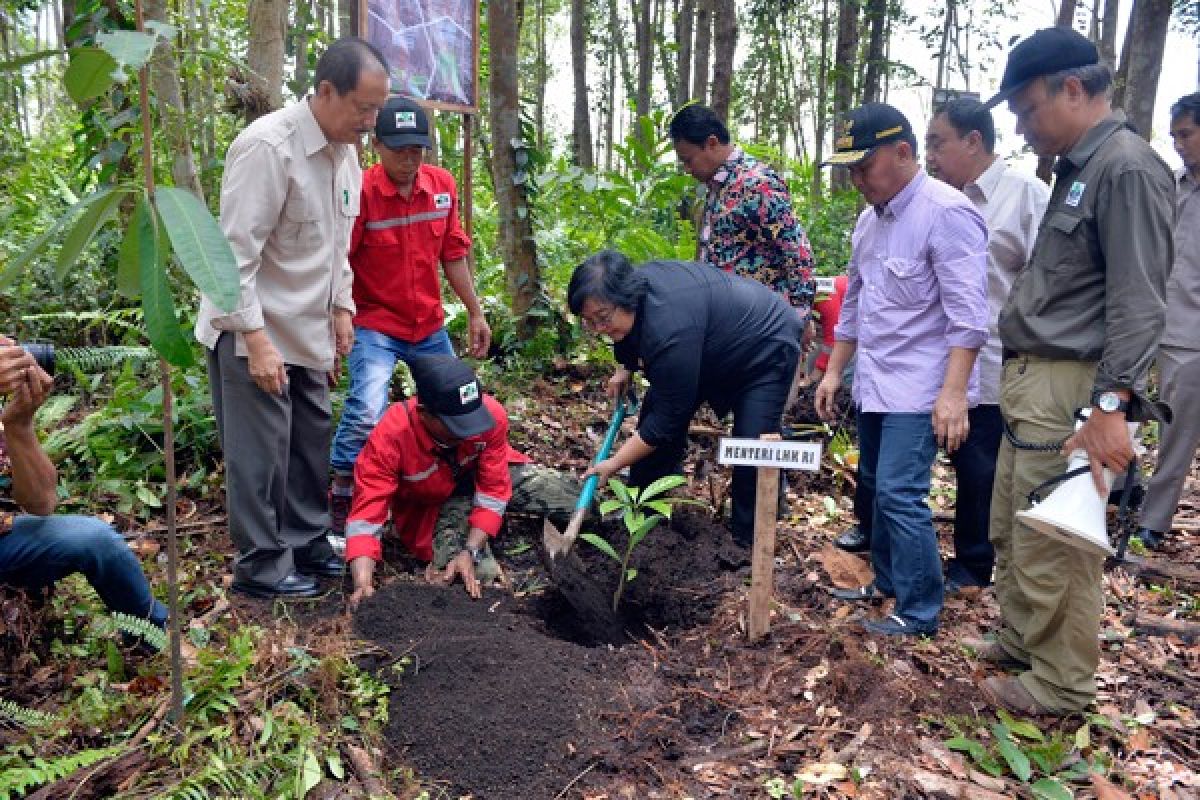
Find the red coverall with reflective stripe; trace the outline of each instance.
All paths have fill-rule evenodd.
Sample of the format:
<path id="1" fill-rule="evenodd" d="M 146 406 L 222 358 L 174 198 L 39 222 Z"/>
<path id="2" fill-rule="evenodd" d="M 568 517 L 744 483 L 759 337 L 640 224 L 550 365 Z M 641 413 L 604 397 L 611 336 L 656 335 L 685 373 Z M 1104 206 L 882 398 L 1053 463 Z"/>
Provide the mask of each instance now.
<path id="1" fill-rule="evenodd" d="M 379 561 L 382 554 L 380 531 L 390 514 L 396 534 L 410 553 L 425 561 L 433 560 L 432 535 L 441 506 L 452 494 L 459 475 L 473 470 L 475 490 L 469 524 L 494 537 L 499 531 L 505 509 L 512 493 L 509 463 L 527 463 L 531 460 L 508 445 L 508 418 L 501 404 L 486 393 L 482 399 L 497 423 L 489 432 L 461 441 L 450 454 L 441 455 L 416 411 L 417 397 L 392 405 L 371 433 L 355 464 L 354 502 L 347 523 L 346 561 L 365 555 Z"/>

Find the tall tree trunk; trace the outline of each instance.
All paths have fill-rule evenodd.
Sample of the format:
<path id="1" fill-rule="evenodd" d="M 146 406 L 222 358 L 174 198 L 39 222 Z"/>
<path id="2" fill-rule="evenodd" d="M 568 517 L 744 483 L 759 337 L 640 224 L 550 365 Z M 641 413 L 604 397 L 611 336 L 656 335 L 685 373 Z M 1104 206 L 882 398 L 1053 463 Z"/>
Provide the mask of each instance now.
<path id="1" fill-rule="evenodd" d="M 811 198 L 813 203 L 819 202 L 822 194 L 822 170 L 819 166 L 824 156 L 824 145 L 828 128 L 828 53 L 831 23 L 829 6 L 830 0 L 822 0 L 819 44 L 820 50 L 818 58 L 817 89 L 817 99 L 814 115 L 815 136 Z"/>
<path id="2" fill-rule="evenodd" d="M 498 225 L 512 310 L 517 319 L 518 338 L 527 339 L 535 332 L 529 312 L 542 291 L 533 236 L 531 212 L 525 188 L 527 177 L 518 167 L 514 142 L 520 141 L 519 46 L 518 10 L 516 0 L 489 0 L 487 15 L 490 65 L 489 85 L 490 91 L 489 105 L 493 164 L 493 182 L 498 208 Z"/>
<path id="3" fill-rule="evenodd" d="M 184 105 L 174 43 L 158 37 L 151 63 L 150 74 L 156 102 L 156 109 L 159 117 L 158 126 L 167 139 L 171 156 L 171 169 L 174 186 L 189 190 L 203 202 L 204 194 L 198 175 L 191 140 L 192 125 Z M 156 20 L 166 23 L 169 17 L 167 0 L 142 0 L 145 20 Z"/>
<path id="4" fill-rule="evenodd" d="M 651 0 L 631 0 L 631 10 L 634 16 L 635 38 L 637 53 L 637 79 L 635 99 L 635 116 L 642 117 L 649 113 L 651 98 L 651 86 L 653 75 L 653 38 L 651 10 Z"/>
<path id="5" fill-rule="evenodd" d="M 612 170 L 613 162 L 613 154 L 616 132 L 615 120 L 617 83 L 617 56 L 614 48 L 610 48 L 607 55 L 607 76 L 605 100 L 605 117 L 604 162 L 606 170 Z M 609 30 L 615 30 L 614 26 Z"/>
<path id="6" fill-rule="evenodd" d="M 1168 26 L 1172 10 L 1172 0 L 1134 0 L 1128 28 L 1135 46 L 1126 48 L 1122 55 L 1120 71 L 1124 76 L 1123 84 L 1117 87 L 1120 96 L 1114 95 L 1114 102 L 1124 108 L 1129 121 L 1140 134 L 1149 141 L 1152 134 L 1152 121 Z"/>
<path id="7" fill-rule="evenodd" d="M 1119 0 L 1104 0 L 1103 13 L 1100 23 L 1098 46 L 1101 58 L 1109 67 L 1115 70 L 1117 66 L 1116 53 L 1116 40 L 1119 17 Z"/>
<path id="8" fill-rule="evenodd" d="M 693 85 L 691 99 L 701 104 L 706 104 L 708 100 L 709 66 L 712 32 L 712 11 L 714 0 L 696 0 L 696 20 L 693 69 L 692 73 Z"/>
<path id="9" fill-rule="evenodd" d="M 339 36 L 358 34 L 358 0 L 338 0 L 337 4 L 338 32 Z"/>
<path id="10" fill-rule="evenodd" d="M 534 118 L 536 134 L 536 145 L 539 151 L 544 150 L 545 146 L 545 89 L 548 79 L 548 74 L 546 50 L 546 13 L 545 0 L 535 0 L 535 67 L 534 71 L 535 83 L 533 95 L 535 107 L 534 112 Z"/>
<path id="11" fill-rule="evenodd" d="M 571 0 L 570 17 L 570 31 L 572 68 L 574 88 L 573 145 L 576 164 L 589 170 L 594 168 L 594 160 L 587 80 L 587 0 Z"/>
<path id="12" fill-rule="evenodd" d="M 853 105 L 855 93 L 856 58 L 859 46 L 859 32 L 858 28 L 859 0 L 840 0 L 837 40 L 835 46 L 834 69 L 834 94 L 833 98 L 835 125 L 846 116 Z M 837 189 L 844 189 L 849 186 L 847 170 L 834 170 L 831 178 L 832 186 Z"/>
<path id="13" fill-rule="evenodd" d="M 667 89 L 667 100 L 669 104 L 673 96 L 673 89 L 676 85 L 676 64 L 673 58 L 672 48 L 665 35 L 659 34 L 652 36 L 658 58 L 663 82 Z M 653 30 L 659 32 L 664 32 L 666 28 L 666 19 L 668 0 L 655 0 Z M 672 12 L 673 18 L 677 16 L 677 9 Z M 679 0 L 674 0 L 677 7 Z"/>
<path id="14" fill-rule="evenodd" d="M 294 27 L 294 39 L 295 63 L 294 80 L 292 84 L 293 93 L 298 97 L 305 96 L 309 87 L 308 54 L 310 30 L 312 23 L 312 10 L 311 0 L 295 0 Z"/>
<path id="15" fill-rule="evenodd" d="M 738 34 L 736 0 L 714 0 L 713 27 L 713 65 L 712 106 L 716 114 L 722 119 L 728 121 L 730 108 L 733 73 L 733 66 Z"/>
<path id="16" fill-rule="evenodd" d="M 862 90 L 862 102 L 878 102 L 881 98 L 886 65 L 885 48 L 885 34 L 888 11 L 888 0 L 867 0 L 865 14 L 870 26 L 870 34 L 866 56 L 866 68 Z"/>
<path id="17" fill-rule="evenodd" d="M 691 91 L 691 72 L 693 25 L 695 18 L 695 0 L 681 0 L 679 11 L 676 17 L 675 24 L 677 51 L 677 82 L 674 92 L 674 104 L 676 108 L 683 106 L 689 99 Z"/>
<path id="18" fill-rule="evenodd" d="M 633 70 L 631 66 L 624 27 L 620 15 L 618 0 L 609 0 L 610 22 L 609 35 L 617 55 L 620 68 L 620 73 L 625 98 L 636 97 L 636 88 Z"/>
<path id="19" fill-rule="evenodd" d="M 280 108 L 282 103 L 283 68 L 284 64 L 284 35 L 287 25 L 287 0 L 250 0 L 247 11 L 248 42 L 247 63 L 251 71 L 249 82 L 263 102 L 260 106 L 247 109 L 247 122 L 251 121 L 266 112 Z"/>

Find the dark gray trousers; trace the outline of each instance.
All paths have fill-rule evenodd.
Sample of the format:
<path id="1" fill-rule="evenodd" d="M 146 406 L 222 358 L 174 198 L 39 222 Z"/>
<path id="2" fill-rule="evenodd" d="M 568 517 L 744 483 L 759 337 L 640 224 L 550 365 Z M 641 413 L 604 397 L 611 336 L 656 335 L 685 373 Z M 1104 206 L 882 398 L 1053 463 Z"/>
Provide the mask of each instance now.
<path id="1" fill-rule="evenodd" d="M 295 569 L 298 562 L 326 559 L 333 554 L 324 536 L 329 524 L 328 493 L 328 456 L 331 434 L 331 405 L 325 372 L 287 364 L 288 382 L 281 397 L 261 391 L 249 376 L 247 358 L 235 356 L 235 334 L 223 333 L 215 349 L 207 352 L 209 376 L 216 421 L 225 461 L 226 500 L 229 533 L 238 552 L 234 567 L 234 581 L 274 584 Z"/>
<path id="2" fill-rule="evenodd" d="M 1160 372 L 1160 398 L 1170 405 L 1174 413 L 1173 422 L 1159 427 L 1160 443 L 1155 471 L 1147 486 L 1147 493 L 1140 520 L 1142 526 L 1161 533 L 1170 531 L 1175 514 L 1200 441 L 1200 352 L 1172 346 L 1164 346 L 1159 349 L 1157 360 Z"/>

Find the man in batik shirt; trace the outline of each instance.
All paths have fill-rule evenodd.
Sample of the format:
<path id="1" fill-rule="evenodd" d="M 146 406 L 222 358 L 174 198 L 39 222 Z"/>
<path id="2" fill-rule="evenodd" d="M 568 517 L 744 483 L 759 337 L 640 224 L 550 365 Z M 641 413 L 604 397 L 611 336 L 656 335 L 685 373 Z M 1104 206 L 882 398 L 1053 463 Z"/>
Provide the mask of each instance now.
<path id="1" fill-rule="evenodd" d="M 806 235 L 794 213 L 787 185 L 777 173 L 732 144 L 727 127 L 711 108 L 694 104 L 677 111 L 668 128 L 678 158 L 685 171 L 708 188 L 700 233 L 700 261 L 756 280 L 782 295 L 800 314 L 802 324 L 808 321 L 815 294 L 812 252 Z"/>

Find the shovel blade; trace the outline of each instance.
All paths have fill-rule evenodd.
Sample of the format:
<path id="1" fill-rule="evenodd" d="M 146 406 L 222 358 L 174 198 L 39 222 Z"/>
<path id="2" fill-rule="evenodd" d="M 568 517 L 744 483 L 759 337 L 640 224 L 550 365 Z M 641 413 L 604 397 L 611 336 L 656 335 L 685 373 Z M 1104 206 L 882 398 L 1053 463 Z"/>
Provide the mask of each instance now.
<path id="1" fill-rule="evenodd" d="M 571 517 L 565 533 L 561 533 L 553 523 L 547 517 L 544 521 L 543 530 L 543 544 L 547 553 L 552 559 L 564 556 L 571 551 L 579 532 L 583 517 L 583 513 L 577 512 Z"/>

